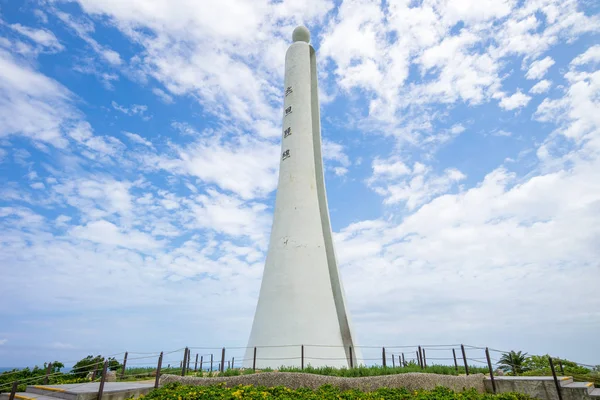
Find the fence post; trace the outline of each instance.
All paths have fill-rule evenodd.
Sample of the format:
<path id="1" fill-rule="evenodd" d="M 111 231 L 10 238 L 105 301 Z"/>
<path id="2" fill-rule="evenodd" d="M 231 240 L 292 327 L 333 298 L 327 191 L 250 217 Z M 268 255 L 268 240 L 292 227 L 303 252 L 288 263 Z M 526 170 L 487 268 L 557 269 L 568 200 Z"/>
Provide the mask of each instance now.
<path id="1" fill-rule="evenodd" d="M 560 359 L 558 359 L 559 363 L 559 367 L 561 372 L 561 376 L 562 374 L 564 377 L 564 372 L 562 360 Z"/>
<path id="2" fill-rule="evenodd" d="M 231 369 L 231 363 L 228 359 L 227 364 L 227 369 Z"/>
<path id="3" fill-rule="evenodd" d="M 456 371 L 458 371 L 458 366 L 456 356 L 455 350 L 453 347 L 452 351 L 454 360 L 454 363 Z"/>
<path id="4" fill-rule="evenodd" d="M 185 376 L 186 370 L 186 365 L 188 352 L 188 348 L 186 347 L 184 350 L 184 357 L 182 362 L 181 363 L 181 376 Z"/>
<path id="5" fill-rule="evenodd" d="M 353 355 L 352 346 L 349 346 L 350 366 L 350 368 L 353 368 Z"/>
<path id="6" fill-rule="evenodd" d="M 200 356 L 200 371 L 203 375 L 203 356 Z"/>
<path id="7" fill-rule="evenodd" d="M 14 381 L 12 386 L 10 395 L 9 396 L 9 400 L 13 400 L 15 399 L 15 395 L 17 390 L 19 381 Z"/>
<path id="8" fill-rule="evenodd" d="M 189 372 L 190 366 L 191 353 L 191 349 L 188 349 L 187 364 L 186 369 L 186 373 Z"/>
<path id="9" fill-rule="evenodd" d="M 225 349 L 223 346 L 222 351 L 222 355 L 220 368 L 220 372 L 222 373 L 224 372 L 225 360 Z"/>
<path id="10" fill-rule="evenodd" d="M 424 368 L 423 359 L 423 355 L 421 346 L 419 344 L 418 348 L 418 352 L 419 364 L 422 370 Z"/>
<path id="11" fill-rule="evenodd" d="M 122 370 L 121 378 L 122 380 L 125 376 L 126 364 L 127 364 L 128 352 L 125 352 L 123 363 Z"/>
<path id="12" fill-rule="evenodd" d="M 199 354 L 197 353 L 196 355 L 194 368 L 194 372 L 197 372 L 198 360 Z"/>
<path id="13" fill-rule="evenodd" d="M 161 352 L 159 358 L 157 366 L 156 376 L 155 379 L 155 383 L 154 388 L 158 388 L 159 384 L 161 369 L 162 366 L 163 352 Z"/>
<path id="14" fill-rule="evenodd" d="M 256 370 L 256 359 L 257 351 L 257 347 L 254 347 L 253 356 L 253 368 L 252 366 L 254 373 Z"/>
<path id="15" fill-rule="evenodd" d="M 304 368 L 304 345 L 301 345 L 301 370 L 305 369 Z"/>
<path id="16" fill-rule="evenodd" d="M 97 399 L 97 400 L 101 400 L 102 398 L 104 386 L 106 380 L 106 376 L 108 364 L 108 360 L 105 360 L 103 366 L 101 379 L 98 392 Z"/>
<path id="17" fill-rule="evenodd" d="M 558 395 L 559 400 L 563 400 L 562 395 L 560 388 L 560 384 L 557 378 L 557 377 L 553 363 L 552 357 L 549 357 L 549 362 L 551 369 L 554 381 Z"/>
<path id="18" fill-rule="evenodd" d="M 386 365 L 386 356 L 385 347 L 382 347 L 382 362 L 383 368 L 384 368 L 388 367 Z"/>
<path id="19" fill-rule="evenodd" d="M 213 355 L 211 352 L 210 359 L 210 372 L 214 371 L 213 370 Z"/>
<path id="20" fill-rule="evenodd" d="M 395 368 L 395 358 L 393 352 L 391 355 L 392 364 L 392 368 Z"/>
<path id="21" fill-rule="evenodd" d="M 96 378 L 98 368 L 98 364 L 96 364 L 96 365 L 93 372 L 92 371 L 92 375 L 91 379 L 93 382 Z"/>
<path id="22" fill-rule="evenodd" d="M 232 368 L 235 369 L 235 359 L 236 358 L 232 357 Z"/>
<path id="23" fill-rule="evenodd" d="M 427 368 L 426 356 L 425 349 L 424 347 L 422 350 L 423 364 L 424 368 Z"/>
<path id="24" fill-rule="evenodd" d="M 398 363 L 400 367 L 404 367 L 403 366 L 402 360 L 400 355 L 398 355 Z"/>
<path id="25" fill-rule="evenodd" d="M 420 367 L 421 363 L 420 356 L 418 351 L 416 351 L 416 357 L 417 363 Z"/>
<path id="26" fill-rule="evenodd" d="M 469 373 L 467 359 L 465 350 L 464 345 L 461 344 L 461 350 L 463 358 L 466 374 L 468 377 Z"/>
<path id="27" fill-rule="evenodd" d="M 45 385 L 49 384 L 48 383 L 49 376 L 52 369 L 52 363 L 49 363 L 47 367 L 46 374 L 43 383 Z"/>
<path id="28" fill-rule="evenodd" d="M 402 364 L 405 368 L 407 366 L 406 363 L 404 353 L 402 353 Z"/>
<path id="29" fill-rule="evenodd" d="M 489 353 L 489 350 L 486 346 L 485 352 L 488 366 L 490 374 L 490 378 L 492 383 L 493 392 L 495 395 L 496 391 L 496 387 L 493 373 L 491 361 Z"/>

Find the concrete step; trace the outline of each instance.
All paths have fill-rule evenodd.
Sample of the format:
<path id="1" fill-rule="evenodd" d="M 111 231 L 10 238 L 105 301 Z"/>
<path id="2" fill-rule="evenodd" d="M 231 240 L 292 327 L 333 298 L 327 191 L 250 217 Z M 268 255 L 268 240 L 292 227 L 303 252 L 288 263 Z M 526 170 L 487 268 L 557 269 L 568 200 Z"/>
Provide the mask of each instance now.
<path id="1" fill-rule="evenodd" d="M 498 376 L 493 378 L 497 381 L 522 382 L 553 382 L 554 378 L 551 376 Z M 559 376 L 557 378 L 561 387 L 564 387 L 574 382 L 572 376 Z M 491 380 L 488 375 L 484 378 L 486 382 Z"/>
<path id="2" fill-rule="evenodd" d="M 600 388 L 595 388 L 588 394 L 592 397 L 599 397 L 600 399 Z"/>
<path id="3" fill-rule="evenodd" d="M 573 377 L 558 377 L 559 383 L 561 387 L 564 387 L 574 382 L 572 378 Z"/>
<path id="4" fill-rule="evenodd" d="M 581 390 L 585 393 L 590 394 L 594 388 L 594 384 L 591 382 L 574 382 L 564 386 L 565 389 Z"/>
<path id="5" fill-rule="evenodd" d="M 88 383 L 71 384 L 55 385 L 37 385 L 27 386 L 26 392 L 32 394 L 44 395 L 55 400 L 59 399 L 66 400 L 96 400 L 99 388 L 99 382 L 92 382 Z M 103 391 L 103 400 L 121 400 L 130 397 L 138 397 L 142 394 L 146 394 L 153 389 L 154 384 L 146 382 L 106 382 Z"/>
<path id="6" fill-rule="evenodd" d="M 41 395 L 47 397 L 53 398 L 54 400 L 58 399 L 69 400 L 77 400 L 77 394 L 69 393 L 67 392 L 65 387 L 70 386 L 77 386 L 75 385 L 30 385 L 26 387 L 26 393 L 33 395 Z"/>
<path id="7" fill-rule="evenodd" d="M 17 392 L 15 395 L 15 399 L 18 400 L 56 400 L 56 398 L 40 394 L 29 393 L 23 392 Z M 0 400 L 8 400 L 10 397 L 10 393 L 1 393 L 0 396 Z"/>

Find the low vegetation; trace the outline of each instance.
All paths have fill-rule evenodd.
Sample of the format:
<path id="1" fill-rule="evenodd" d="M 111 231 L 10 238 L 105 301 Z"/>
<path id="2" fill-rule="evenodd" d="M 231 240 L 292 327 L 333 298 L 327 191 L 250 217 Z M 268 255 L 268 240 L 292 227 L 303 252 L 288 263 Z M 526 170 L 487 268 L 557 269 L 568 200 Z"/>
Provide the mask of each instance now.
<path id="1" fill-rule="evenodd" d="M 270 388 L 248 385 L 228 388 L 223 385 L 205 386 L 191 386 L 178 383 L 171 383 L 152 391 L 139 399 L 148 400 L 177 400 L 182 399 L 191 400 L 214 399 L 293 399 L 336 400 L 340 399 L 349 400 L 353 399 L 420 400 L 529 400 L 533 399 L 525 394 L 509 393 L 496 395 L 479 393 L 473 389 L 461 392 L 455 392 L 449 389 L 441 387 L 431 390 L 424 390 L 410 391 L 404 388 L 396 389 L 383 388 L 370 392 L 364 392 L 357 390 L 349 390 L 343 391 L 331 385 L 325 385 L 316 390 L 306 389 L 298 389 L 294 390 L 279 386 Z"/>
<path id="2" fill-rule="evenodd" d="M 50 385 L 89 382 L 88 374 L 98 368 L 97 373 L 99 378 L 104 358 L 100 355 L 95 357 L 90 355 L 76 363 L 69 372 L 60 372 L 65 366 L 62 362 L 56 361 L 53 362 L 48 372 L 48 366 L 45 362 L 43 367 L 35 366 L 34 368 L 14 369 L 10 371 L 6 371 L 0 374 L 0 393 L 11 391 L 13 382 L 18 381 L 17 391 L 25 391 L 27 385 L 39 385 L 44 383 L 46 375 L 49 372 L 47 381 Z M 113 358 L 109 358 L 108 368 L 113 371 L 118 369 L 122 366 Z"/>
<path id="3" fill-rule="evenodd" d="M 20 369 L 14 369 L 11 371 L 6 371 L 0 374 L 0 393 L 11 391 L 13 382 L 18 381 L 17 391 L 25 391 L 27 385 L 34 385 L 43 384 L 47 369 L 47 363 L 41 368 L 36 366 L 32 369 L 28 368 Z M 61 363 L 55 361 L 50 371 L 50 375 L 48 379 L 48 384 L 56 384 L 77 383 L 85 381 L 87 379 L 75 377 L 73 374 L 59 372 L 65 366 Z"/>
<path id="4" fill-rule="evenodd" d="M 511 351 L 503 354 L 498 363 L 501 369 L 511 376 L 551 376 L 552 372 L 549 361 L 550 355 L 538 356 L 534 355 L 528 356 L 520 351 Z M 600 387 L 600 365 L 593 367 L 587 367 L 565 359 L 553 358 L 553 362 L 556 374 L 559 375 L 572 376 L 575 381 L 593 382 L 596 387 Z"/>
<path id="5" fill-rule="evenodd" d="M 447 375 L 454 375 L 465 374 L 465 367 L 459 367 L 458 370 L 453 367 L 441 365 L 434 365 L 428 366 L 422 369 L 416 363 L 408 363 L 408 365 L 403 367 L 392 367 L 370 366 L 361 366 L 354 368 L 341 368 L 323 367 L 315 368 L 310 366 L 306 367 L 302 371 L 300 368 L 288 367 L 283 367 L 278 370 L 282 372 L 301 372 L 308 373 L 331 376 L 348 377 L 360 377 L 398 374 L 416 372 L 429 373 Z M 479 367 L 469 366 L 469 373 L 473 374 L 478 373 L 488 373 L 488 369 Z"/>
<path id="6" fill-rule="evenodd" d="M 285 367 L 283 366 L 278 369 L 279 372 L 298 372 L 330 376 L 347 377 L 362 377 L 388 375 L 416 372 L 429 373 L 447 375 L 454 375 L 465 374 L 465 367 L 459 367 L 458 370 L 454 367 L 441 365 L 433 365 L 423 368 L 414 363 L 408 363 L 408 366 L 400 367 L 362 366 L 351 368 L 317 367 L 307 366 L 303 369 L 296 367 Z M 221 377 L 245 375 L 256 373 L 251 369 L 227 369 L 223 373 L 211 372 L 190 372 L 189 375 L 193 376 L 214 377 L 219 376 Z M 471 374 L 482 373 L 487 374 L 489 369 L 473 366 L 469 366 L 469 371 Z M 256 372 L 272 372 L 272 368 L 267 368 Z"/>
<path id="7" fill-rule="evenodd" d="M 105 359 L 100 355 L 94 357 L 93 355 L 90 355 L 77 362 L 73 367 L 71 372 L 75 377 L 82 378 L 86 377 L 89 373 L 95 371 L 97 372 L 102 370 Z M 113 356 L 105 360 L 108 361 L 108 370 L 113 371 L 119 370 L 122 366 Z"/>

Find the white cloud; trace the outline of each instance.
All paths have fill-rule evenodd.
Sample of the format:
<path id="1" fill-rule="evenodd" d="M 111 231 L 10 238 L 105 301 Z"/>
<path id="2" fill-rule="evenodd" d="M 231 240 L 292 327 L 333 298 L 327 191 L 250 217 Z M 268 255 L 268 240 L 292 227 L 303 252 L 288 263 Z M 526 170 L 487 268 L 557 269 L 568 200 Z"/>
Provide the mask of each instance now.
<path id="1" fill-rule="evenodd" d="M 515 93 L 510 96 L 505 96 L 500 99 L 499 105 L 502 109 L 507 110 L 513 110 L 519 108 L 525 107 L 531 99 L 531 97 L 523 93 L 518 89 Z"/>
<path id="2" fill-rule="evenodd" d="M 576 66 L 584 65 L 590 63 L 596 63 L 600 62 L 600 45 L 594 45 L 589 48 L 583 53 L 579 55 L 571 61 L 571 65 Z"/>
<path id="3" fill-rule="evenodd" d="M 84 19 L 79 21 L 72 17 L 71 15 L 64 12 L 54 10 L 55 15 L 60 19 L 78 36 L 83 40 L 97 53 L 107 62 L 111 65 L 118 66 L 122 64 L 121 56 L 115 51 L 107 47 L 100 44 L 89 35 L 94 31 L 94 26 L 92 22 Z"/>
<path id="4" fill-rule="evenodd" d="M 334 169 L 333 169 L 336 176 L 343 176 L 347 174 L 348 173 L 348 169 L 344 167 L 334 167 Z"/>
<path id="5" fill-rule="evenodd" d="M 389 178 L 393 178 L 405 175 L 410 174 L 411 169 L 402 162 L 397 160 L 383 160 L 376 158 L 372 164 L 373 174 L 375 178 L 385 177 Z"/>
<path id="6" fill-rule="evenodd" d="M 70 229 L 69 234 L 72 238 L 87 240 L 99 244 L 115 247 L 122 247 L 137 250 L 144 252 L 151 252 L 162 247 L 164 245 L 155 239 L 150 235 L 139 231 L 133 230 L 125 231 L 114 224 L 104 220 L 91 222 L 84 226 L 77 226 Z"/>
<path id="7" fill-rule="evenodd" d="M 454 168 L 445 169 L 442 174 L 435 174 L 429 166 L 416 162 L 411 171 L 406 172 L 407 167 L 398 161 L 389 163 L 376 159 L 373 163 L 373 175 L 368 181 L 369 185 L 379 194 L 385 197 L 384 204 L 394 204 L 403 202 L 408 210 L 413 210 L 433 198 L 448 191 L 458 182 L 466 178 L 465 174 Z"/>
<path id="8" fill-rule="evenodd" d="M 344 151 L 344 147 L 338 143 L 325 139 L 322 142 L 322 156 L 324 160 L 329 161 L 336 161 L 340 163 L 344 167 L 350 166 L 350 161 L 348 157 Z"/>
<path id="9" fill-rule="evenodd" d="M 124 131 L 123 133 L 132 141 L 136 143 L 144 145 L 149 147 L 153 147 L 152 143 L 139 135 L 131 132 L 128 132 Z"/>
<path id="10" fill-rule="evenodd" d="M 160 98 L 164 103 L 169 104 L 173 103 L 173 97 L 161 89 L 159 88 L 154 88 L 153 87 L 152 92 Z"/>
<path id="11" fill-rule="evenodd" d="M 599 151 L 600 148 L 596 142 L 600 131 L 600 116 L 596 111 L 600 106 L 600 71 L 586 72 L 579 72 L 578 68 L 594 62 L 594 58 L 589 56 L 588 50 L 574 59 L 579 61 L 572 63 L 570 70 L 564 75 L 569 84 L 563 97 L 555 99 L 545 98 L 538 107 L 534 115 L 537 120 L 544 122 L 555 122 L 559 127 L 556 132 L 566 137 L 577 141 L 586 140 L 596 144 L 593 150 Z M 541 147 L 542 151 L 548 151 L 548 142 Z M 554 138 L 550 137 L 550 141 Z"/>
<path id="12" fill-rule="evenodd" d="M 550 88 L 552 84 L 552 82 L 548 80 L 545 79 L 538 82 L 529 90 L 530 93 L 537 94 L 541 94 L 547 92 Z"/>
<path id="13" fill-rule="evenodd" d="M 549 55 L 543 59 L 532 62 L 526 74 L 526 79 L 539 79 L 543 77 L 551 66 L 555 64 L 555 62 Z"/>
<path id="14" fill-rule="evenodd" d="M 264 249 L 267 243 L 265 233 L 268 229 L 272 221 L 265 212 L 266 206 L 260 203 L 246 203 L 241 199 L 236 196 L 227 195 L 214 190 L 208 189 L 206 195 L 202 194 L 194 197 L 194 203 L 188 203 L 194 219 L 191 226 L 207 228 L 235 237 L 246 236 L 253 240 L 257 244 Z"/>
<path id="15" fill-rule="evenodd" d="M 53 185 L 52 190 L 56 194 L 67 204 L 78 209 L 81 215 L 84 220 L 92 220 L 117 215 L 124 218 L 129 218 L 133 211 L 132 197 L 130 191 L 132 184 L 126 181 L 120 181 L 116 180 L 111 177 L 89 177 L 76 179 L 68 180 Z"/>
<path id="16" fill-rule="evenodd" d="M 557 326 L 556 316 L 565 315 L 577 306 L 578 293 L 585 293 L 587 301 L 600 308 L 600 297 L 593 288 L 598 274 L 598 238 L 600 234 L 597 207 L 600 195 L 600 121 L 594 111 L 600 107 L 600 75 L 596 72 L 581 72 L 572 67 L 565 75 L 569 83 L 562 98 L 545 100 L 537 110 L 537 118 L 545 122 L 556 122 L 558 127 L 539 148 L 541 167 L 522 178 L 504 168 L 498 168 L 491 172 L 476 186 L 458 193 L 436 197 L 397 223 L 381 220 L 357 222 L 344 229 L 336 237 L 346 288 L 352 295 L 350 302 L 358 311 L 357 321 L 372 324 L 372 310 L 378 310 L 377 327 L 384 328 L 402 316 L 407 326 L 417 322 L 433 328 L 445 321 L 445 334 L 468 341 L 493 328 L 487 321 L 465 324 L 455 323 L 466 310 L 473 315 L 484 315 L 487 307 L 499 304 L 493 324 L 500 318 L 507 330 L 527 328 L 528 334 L 519 338 L 519 346 L 533 353 L 543 353 L 555 340 L 538 341 L 545 331 Z M 571 283 L 559 310 L 551 316 L 534 312 L 551 300 L 553 287 L 567 280 Z M 592 340 L 599 326 L 596 322 L 588 329 L 589 318 L 596 320 L 596 312 L 583 312 L 561 318 L 564 323 L 583 323 L 586 343 Z M 583 360 L 588 352 L 573 345 L 561 350 Z M 400 331 L 406 341 L 423 340 L 423 334 L 415 335 L 409 330 Z M 423 296 L 423 290 L 436 287 L 436 300 L 433 305 L 429 296 Z M 512 340 L 497 338 L 495 342 L 511 347 Z M 513 300 L 526 293 L 527 303 Z M 558 335 L 567 335 L 573 330 L 565 328 Z M 375 334 L 384 339 L 390 332 Z M 565 145 L 565 137 L 571 146 Z"/>
<path id="17" fill-rule="evenodd" d="M 63 134 L 63 129 L 80 116 L 71 104 L 71 93 L 63 86 L 57 82 L 35 71 L 25 63 L 19 61 L 12 55 L 0 49 L 0 136 L 21 135 L 39 141 L 49 143 L 57 147 L 64 148 L 68 143 Z"/>
<path id="18" fill-rule="evenodd" d="M 143 117 L 148 108 L 146 105 L 133 104 L 132 106 L 128 108 L 129 107 L 122 106 L 117 103 L 114 101 L 112 101 L 111 104 L 114 109 L 119 111 L 127 115 L 131 116 L 135 115 L 139 115 Z"/>
<path id="19" fill-rule="evenodd" d="M 195 142 L 181 146 L 172 146 L 177 157 L 149 154 L 141 156 L 142 162 L 148 169 L 165 170 L 176 174 L 194 176 L 199 178 L 204 182 L 218 185 L 222 190 L 230 191 L 247 200 L 258 197 L 263 198 L 275 189 L 277 182 L 277 170 L 279 163 L 279 146 L 271 143 L 247 137 L 230 137 L 226 142 L 221 135 L 216 134 L 210 137 L 200 138 Z"/>
<path id="20" fill-rule="evenodd" d="M 538 337 L 546 330 L 556 326 L 556 315 L 565 315 L 576 306 L 577 293 L 586 293 L 586 300 L 600 308 L 600 296 L 592 295 L 597 269 L 598 249 L 596 245 L 599 219 L 594 205 L 600 198 L 597 171 L 597 159 L 592 162 L 582 160 L 574 170 L 536 176 L 515 185 L 515 176 L 502 168 L 492 172 L 478 186 L 458 194 L 438 197 L 398 224 L 381 221 L 364 221 L 365 226 L 355 230 L 351 225 L 336 236 L 337 251 L 340 255 L 345 286 L 350 295 L 350 305 L 355 311 L 354 318 L 360 325 L 377 323 L 377 329 L 370 331 L 369 343 L 378 343 L 394 332 L 380 332 L 401 317 L 410 327 L 413 322 L 425 325 L 425 333 L 444 322 L 446 336 L 473 340 L 494 327 L 486 319 L 474 324 L 472 317 L 467 324 L 457 322 L 466 311 L 471 315 L 484 315 L 489 307 L 500 304 L 494 323 L 500 318 L 508 331 L 522 325 L 533 331 L 519 339 L 519 346 L 541 353 L 552 341 L 539 342 Z M 533 311 L 551 300 L 552 287 L 569 279 L 567 301 L 559 306 L 561 312 L 550 316 Z M 595 312 L 583 312 L 574 317 L 558 317 L 563 321 L 587 321 L 595 316 Z M 402 329 L 404 341 L 419 341 L 423 337 Z M 596 322 L 592 330 L 584 329 L 587 343 L 599 327 Z M 436 298 L 434 302 L 422 291 L 436 287 Z M 495 342 L 510 347 L 511 339 L 496 338 Z M 516 301 L 520 293 L 527 293 L 527 302 Z M 371 320 L 372 310 L 378 310 L 376 322 Z M 561 351 L 576 353 L 574 345 Z M 569 334 L 566 327 L 560 334 Z M 576 356 L 585 358 L 580 350 Z M 437 335 L 424 333 L 432 338 Z"/>
<path id="21" fill-rule="evenodd" d="M 114 90 L 115 88 L 114 84 L 119 80 L 119 76 L 117 74 L 104 71 L 101 68 L 93 57 L 86 57 L 78 60 L 78 64 L 73 66 L 73 70 L 84 74 L 88 74 L 96 76 L 102 83 L 104 87 L 108 90 Z"/>
<path id="22" fill-rule="evenodd" d="M 43 11 L 39 9 L 35 9 L 33 12 L 36 17 L 43 23 L 45 24 L 48 23 L 48 19 L 47 15 Z"/>
<path id="23" fill-rule="evenodd" d="M 60 43 L 56 37 L 51 31 L 44 29 L 36 29 L 24 26 L 20 24 L 13 24 L 9 26 L 14 30 L 27 37 L 41 46 L 49 48 L 49 50 L 58 52 L 64 50 L 64 46 Z"/>
<path id="24" fill-rule="evenodd" d="M 118 29 L 145 49 L 133 58 L 131 67 L 144 79 L 151 77 L 164 85 L 167 96 L 190 94 L 201 103 L 205 110 L 246 129 L 270 136 L 274 129 L 264 130 L 254 125 L 254 121 L 265 121 L 271 125 L 280 123 L 277 108 L 281 99 L 280 84 L 283 71 L 283 60 L 281 56 L 290 40 L 290 33 L 295 25 L 301 23 L 309 24 L 320 20 L 334 6 L 332 1 L 302 2 L 272 2 L 265 0 L 250 2 L 236 0 L 226 3 L 216 0 L 197 4 L 182 0 L 174 1 L 162 0 L 151 3 L 140 0 L 130 1 L 119 6 L 94 0 L 81 0 L 80 5 L 90 15 L 109 18 Z M 94 46 L 90 39 L 91 23 L 74 22 L 74 18 L 62 13 L 57 14 L 82 37 Z M 157 93 L 164 101 L 170 98 Z"/>
<path id="25" fill-rule="evenodd" d="M 8 339 L 0 339 L 0 345 L 3 345 L 7 343 L 8 341 Z"/>
<path id="26" fill-rule="evenodd" d="M 491 132 L 492 137 L 493 136 L 508 137 L 512 136 L 512 132 L 507 131 L 503 130 L 495 130 Z"/>
<path id="27" fill-rule="evenodd" d="M 406 128 L 410 125 L 430 129 L 437 116 L 431 114 L 427 108 L 431 104 L 465 102 L 474 105 L 489 101 L 501 90 L 503 80 L 510 75 L 501 73 L 503 66 L 514 55 L 524 56 L 526 62 L 547 50 L 563 36 L 573 40 L 582 33 L 598 30 L 600 19 L 596 16 L 586 16 L 573 1 L 563 2 L 551 1 L 519 4 L 512 1 L 488 2 L 471 1 L 451 2 L 424 1 L 419 3 L 393 2 L 384 8 L 376 1 L 355 0 L 342 2 L 336 17 L 326 27 L 319 52 L 321 57 L 333 61 L 337 83 L 346 92 L 356 89 L 367 90 L 369 105 L 368 119 L 376 125 L 368 124 L 366 130 L 390 134 L 410 143 L 418 142 L 423 131 Z M 548 57 L 539 62 L 535 62 L 529 72 L 530 77 L 540 75 L 554 61 Z M 503 101 L 502 105 L 513 109 L 526 104 L 525 94 L 519 94 Z M 411 79 L 408 72 L 412 68 L 420 72 L 420 77 Z M 460 31 L 450 34 L 459 20 L 462 25 Z M 443 142 L 444 138 L 431 137 L 431 142 Z M 543 25 L 538 18 L 542 14 L 547 17 Z"/>

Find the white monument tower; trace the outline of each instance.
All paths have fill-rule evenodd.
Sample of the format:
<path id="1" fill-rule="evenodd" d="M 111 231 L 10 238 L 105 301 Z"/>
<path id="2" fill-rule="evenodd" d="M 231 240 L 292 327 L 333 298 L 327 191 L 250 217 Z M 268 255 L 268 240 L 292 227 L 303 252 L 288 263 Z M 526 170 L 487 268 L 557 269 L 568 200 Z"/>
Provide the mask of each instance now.
<path id="1" fill-rule="evenodd" d="M 286 52 L 281 159 L 272 230 L 260 293 L 245 359 L 245 366 L 252 366 L 254 347 L 257 347 L 256 368 L 288 366 L 300 366 L 303 358 L 305 365 L 342 367 L 356 364 L 362 358 L 356 349 L 334 250 L 324 180 L 324 172 L 321 151 L 321 137 L 315 49 L 309 44 L 310 34 L 307 28 L 300 26 L 293 31 L 293 42 Z"/>

